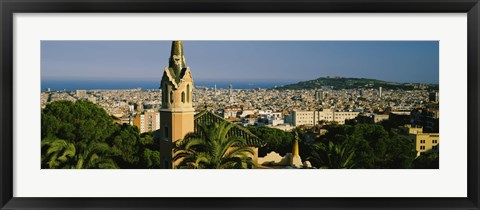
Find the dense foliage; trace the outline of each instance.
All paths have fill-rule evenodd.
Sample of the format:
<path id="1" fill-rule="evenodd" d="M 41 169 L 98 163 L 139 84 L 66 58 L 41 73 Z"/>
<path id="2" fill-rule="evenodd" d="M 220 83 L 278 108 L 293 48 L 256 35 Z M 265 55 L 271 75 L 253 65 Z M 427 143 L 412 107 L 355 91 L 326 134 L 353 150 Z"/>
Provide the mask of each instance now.
<path id="1" fill-rule="evenodd" d="M 354 157 L 356 163 L 355 168 L 411 168 L 411 165 L 416 156 L 414 140 L 409 138 L 410 137 L 400 135 L 393 131 L 387 132 L 381 125 L 371 124 L 358 124 L 353 126 L 347 125 L 332 125 L 327 127 L 328 131 L 326 135 L 320 138 L 320 142 L 332 142 L 336 144 L 346 144 L 354 148 L 355 158 Z"/>
<path id="2" fill-rule="evenodd" d="M 296 129 L 290 132 L 285 132 L 277 129 L 265 127 L 256 128 L 254 127 L 248 127 L 252 132 L 268 144 L 264 147 L 259 149 L 263 154 L 258 153 L 261 156 L 272 151 L 285 154 L 292 151 L 293 133 L 294 131 L 298 132 L 300 139 L 300 155 L 304 161 L 308 159 L 315 168 L 349 168 L 372 169 L 398 169 L 421 168 L 438 168 L 438 152 L 434 151 L 428 152 L 416 157 L 415 143 L 413 139 L 408 136 L 399 134 L 393 129 L 389 131 L 385 130 L 383 126 L 378 124 L 358 124 L 354 125 L 327 125 L 322 128 L 327 130 L 326 135 L 317 136 L 311 131 L 307 129 Z"/>
<path id="3" fill-rule="evenodd" d="M 293 132 L 285 132 L 281 130 L 273 128 L 265 127 L 249 126 L 248 129 L 251 132 L 261 139 L 265 141 L 266 145 L 263 147 L 259 148 L 258 156 L 265 156 L 269 151 L 274 151 L 282 155 L 292 152 L 292 148 L 294 137 Z"/>
<path id="4" fill-rule="evenodd" d="M 75 102 L 65 101 L 58 101 L 50 103 L 42 110 L 41 125 L 42 168 L 65 168 L 86 169 L 109 168 L 160 168 L 160 158 L 158 142 L 154 141 L 152 133 L 145 133 L 140 135 L 137 128 L 133 126 L 125 124 L 121 125 L 114 123 L 112 117 L 107 114 L 102 108 L 90 102 L 84 100 L 80 100 Z"/>
<path id="5" fill-rule="evenodd" d="M 252 149 L 247 146 L 245 139 L 235 136 L 231 136 L 227 135 L 229 130 L 235 125 L 225 121 L 221 123 L 216 123 L 204 125 L 200 124 L 197 132 L 187 134 L 183 140 L 175 142 L 174 147 L 174 161 L 178 162 L 177 168 L 210 169 L 242 169 L 255 167 L 255 163 L 251 157 L 254 153 Z"/>
<path id="6" fill-rule="evenodd" d="M 290 89 L 294 89 L 298 90 L 303 89 L 313 89 L 320 88 L 323 86 L 331 86 L 335 89 L 345 89 L 368 88 L 377 88 L 382 87 L 388 89 L 393 89 L 410 90 L 414 89 L 414 84 L 408 83 L 404 83 L 388 82 L 379 80 L 360 78 L 354 78 L 332 77 L 321 77 L 313 80 L 303 81 L 293 84 L 286 85 L 275 88 L 281 90 Z M 438 89 L 438 85 L 428 85 L 428 89 Z"/>

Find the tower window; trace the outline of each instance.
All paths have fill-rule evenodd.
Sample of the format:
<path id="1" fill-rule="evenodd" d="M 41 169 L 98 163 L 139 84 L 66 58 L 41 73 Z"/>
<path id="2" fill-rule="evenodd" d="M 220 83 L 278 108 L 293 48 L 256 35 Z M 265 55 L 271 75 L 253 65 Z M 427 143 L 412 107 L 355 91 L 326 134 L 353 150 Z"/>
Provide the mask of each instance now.
<path id="1" fill-rule="evenodd" d="M 163 101 L 164 104 L 167 103 L 168 99 L 167 87 L 165 84 L 162 92 L 163 99 L 162 97 Z"/>
<path id="2" fill-rule="evenodd" d="M 185 103 L 185 93 L 186 92 L 182 91 L 181 98 L 182 103 Z"/>
<path id="3" fill-rule="evenodd" d="M 187 102 L 191 102 L 191 101 L 190 94 L 191 96 L 190 91 L 191 93 L 190 89 L 190 86 L 191 85 L 187 84 Z"/>
<path id="4" fill-rule="evenodd" d="M 169 127 L 164 127 L 164 137 L 167 138 L 169 137 L 168 128 Z"/>
<path id="5" fill-rule="evenodd" d="M 174 102 L 173 97 L 173 91 L 170 91 L 170 103 L 173 103 Z"/>

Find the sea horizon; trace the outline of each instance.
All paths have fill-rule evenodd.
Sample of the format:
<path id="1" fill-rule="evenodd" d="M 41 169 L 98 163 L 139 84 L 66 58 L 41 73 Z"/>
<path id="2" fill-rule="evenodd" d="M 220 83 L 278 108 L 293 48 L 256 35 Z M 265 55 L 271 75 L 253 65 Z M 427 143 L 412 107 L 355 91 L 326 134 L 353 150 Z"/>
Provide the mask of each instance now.
<path id="1" fill-rule="evenodd" d="M 143 89 L 159 89 L 160 81 L 131 81 L 109 80 L 41 80 L 41 91 L 46 91 L 49 87 L 51 91 L 63 91 L 86 90 L 111 90 L 134 89 L 140 88 Z M 221 81 L 199 81 L 194 83 L 195 87 L 202 87 L 213 88 L 215 85 L 217 89 L 227 89 L 232 84 L 233 89 L 241 89 L 272 88 L 279 86 L 290 84 L 296 82 L 274 81 L 241 81 L 237 82 Z"/>

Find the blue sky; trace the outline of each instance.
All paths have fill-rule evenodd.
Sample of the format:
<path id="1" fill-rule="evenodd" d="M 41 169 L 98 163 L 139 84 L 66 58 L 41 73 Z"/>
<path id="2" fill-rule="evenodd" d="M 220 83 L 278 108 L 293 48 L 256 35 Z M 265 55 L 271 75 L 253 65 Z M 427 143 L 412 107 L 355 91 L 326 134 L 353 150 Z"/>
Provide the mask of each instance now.
<path id="1" fill-rule="evenodd" d="M 297 82 L 327 76 L 358 77 L 400 82 L 439 83 L 439 43 L 435 41 L 184 41 L 184 48 L 187 66 L 190 66 L 195 81 L 246 81 L 257 82 L 268 81 Z M 125 81 L 160 81 L 164 69 L 168 64 L 171 41 L 41 41 L 41 80 L 102 80 Z"/>

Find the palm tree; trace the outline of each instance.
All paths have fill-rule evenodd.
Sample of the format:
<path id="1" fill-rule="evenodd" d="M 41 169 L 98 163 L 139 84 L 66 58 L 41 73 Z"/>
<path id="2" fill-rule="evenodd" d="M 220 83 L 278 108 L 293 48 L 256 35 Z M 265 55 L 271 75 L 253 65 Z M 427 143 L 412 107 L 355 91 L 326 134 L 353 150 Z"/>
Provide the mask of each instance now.
<path id="1" fill-rule="evenodd" d="M 69 160 L 74 157 L 75 153 L 76 153 L 76 149 L 73 143 L 70 143 L 64 140 L 58 139 L 46 138 L 41 141 L 42 153 L 42 159 L 41 157 L 42 164 L 42 168 L 61 168 L 66 165 L 68 165 Z"/>
<path id="2" fill-rule="evenodd" d="M 355 154 L 355 150 L 349 146 L 344 143 L 340 144 L 336 144 L 330 141 L 327 145 L 320 143 L 316 143 L 311 146 L 314 151 L 312 152 L 310 157 L 306 159 L 318 164 L 320 168 L 343 169 L 348 169 L 353 168 L 356 164 L 353 158 L 354 158 Z"/>
<path id="3" fill-rule="evenodd" d="M 94 141 L 86 142 L 79 142 L 75 143 L 60 139 L 50 138 L 46 138 L 42 140 L 42 165 L 46 168 L 62 168 L 66 169 L 68 168 L 75 169 L 114 168 L 119 168 L 115 162 L 111 157 L 114 152 L 108 144 Z"/>
<path id="4" fill-rule="evenodd" d="M 232 169 L 251 168 L 255 166 L 255 164 L 250 156 L 254 154 L 253 150 L 247 146 L 245 139 L 232 135 L 228 135 L 229 130 L 235 125 L 228 122 L 221 122 L 223 123 L 205 124 L 200 124 L 198 127 L 197 132 L 193 132 L 186 135 L 183 140 L 180 140 L 174 143 L 174 161 L 178 163 L 176 168 L 219 169 Z"/>

